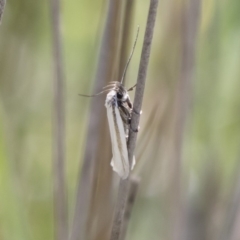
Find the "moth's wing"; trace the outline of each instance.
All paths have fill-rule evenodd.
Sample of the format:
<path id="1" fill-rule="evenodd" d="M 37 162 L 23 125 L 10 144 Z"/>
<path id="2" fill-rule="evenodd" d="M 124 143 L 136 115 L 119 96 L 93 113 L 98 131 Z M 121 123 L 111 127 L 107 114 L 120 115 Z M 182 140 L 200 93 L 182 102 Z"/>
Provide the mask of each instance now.
<path id="1" fill-rule="evenodd" d="M 106 103 L 105 105 L 107 109 L 107 114 L 109 126 L 112 145 L 112 150 L 113 158 L 111 163 L 111 167 L 112 165 L 114 171 L 116 171 L 121 178 L 125 179 L 128 177 L 130 169 L 129 167 L 128 154 L 126 142 L 125 132 L 124 127 L 117 104 L 111 104 L 109 101 L 111 100 L 109 95 L 111 92 L 107 95 Z"/>
<path id="2" fill-rule="evenodd" d="M 131 169 L 132 171 L 136 163 L 135 156 L 133 156 L 132 165 L 131 164 Z M 110 165 L 111 165 L 114 171 L 116 171 L 113 159 L 112 157 L 111 161 Z"/>
<path id="3" fill-rule="evenodd" d="M 125 132 L 122 120 L 118 109 L 116 106 L 111 106 L 113 107 L 107 108 L 107 113 L 110 131 L 111 140 L 112 142 L 112 151 L 113 157 L 112 164 L 113 170 L 117 172 L 120 177 L 124 179 L 128 177 L 129 173 L 129 163 L 126 142 Z"/>
<path id="4" fill-rule="evenodd" d="M 131 169 L 132 171 L 136 163 L 135 156 L 133 156 Z"/>
<path id="5" fill-rule="evenodd" d="M 130 113 L 128 112 L 128 108 L 127 110 L 124 106 L 120 106 L 119 109 L 120 115 L 123 122 L 125 134 L 126 142 L 128 138 L 129 129 L 130 117 Z"/>

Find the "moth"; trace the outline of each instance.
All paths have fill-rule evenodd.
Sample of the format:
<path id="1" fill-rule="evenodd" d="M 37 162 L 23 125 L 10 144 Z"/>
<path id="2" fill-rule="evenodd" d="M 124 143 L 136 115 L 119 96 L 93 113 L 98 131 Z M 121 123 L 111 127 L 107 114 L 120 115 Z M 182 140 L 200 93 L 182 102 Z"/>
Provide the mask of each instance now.
<path id="1" fill-rule="evenodd" d="M 137 34 L 132 51 L 124 70 L 121 82 L 115 81 L 110 83 L 105 87 L 103 91 L 97 94 L 92 95 L 88 95 L 80 94 L 81 96 L 92 97 L 108 92 L 105 102 L 105 106 L 107 111 L 107 116 L 110 134 L 112 147 L 112 159 L 110 164 L 115 172 L 123 179 L 125 179 L 129 176 L 130 170 L 132 170 L 135 164 L 135 157 L 133 157 L 131 168 L 128 157 L 127 142 L 129 133 L 132 114 L 133 106 L 128 93 L 129 91 L 133 90 L 136 84 L 128 90 L 124 87 L 123 83 L 126 73 L 129 64 L 133 54 L 135 48 L 139 30 L 138 28 Z"/>
<path id="2" fill-rule="evenodd" d="M 105 103 L 105 106 L 107 110 L 107 115 L 110 133 L 112 146 L 112 151 L 113 157 L 111 161 L 111 165 L 114 171 L 118 173 L 118 174 L 122 179 L 126 179 L 129 176 L 130 168 L 128 156 L 127 143 L 130 126 L 132 113 L 132 103 L 128 94 L 128 92 L 125 88 L 121 82 L 114 82 L 108 86 L 112 87 L 110 91 L 107 95 Z M 133 169 L 135 162 L 135 158 L 133 158 L 131 169 Z"/>

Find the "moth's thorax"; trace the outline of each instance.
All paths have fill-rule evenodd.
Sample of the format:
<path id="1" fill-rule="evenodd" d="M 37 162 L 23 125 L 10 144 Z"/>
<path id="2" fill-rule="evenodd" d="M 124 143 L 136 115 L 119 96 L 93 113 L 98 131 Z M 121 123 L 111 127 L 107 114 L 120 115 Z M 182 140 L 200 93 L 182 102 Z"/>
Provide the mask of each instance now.
<path id="1" fill-rule="evenodd" d="M 129 96 L 127 92 L 128 91 L 124 92 L 121 98 L 118 98 L 118 100 L 123 102 L 127 101 L 128 98 L 129 100 Z"/>
<path id="2" fill-rule="evenodd" d="M 116 106 L 120 105 L 120 104 L 130 100 L 128 93 L 125 89 L 119 89 L 117 90 L 112 90 L 107 94 L 105 104 L 106 107 L 110 105 L 114 105 Z"/>

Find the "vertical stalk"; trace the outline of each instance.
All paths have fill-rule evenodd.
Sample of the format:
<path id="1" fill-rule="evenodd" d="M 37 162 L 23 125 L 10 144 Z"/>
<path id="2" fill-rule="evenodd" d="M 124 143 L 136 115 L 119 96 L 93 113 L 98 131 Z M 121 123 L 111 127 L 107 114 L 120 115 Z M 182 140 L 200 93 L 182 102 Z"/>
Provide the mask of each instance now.
<path id="1" fill-rule="evenodd" d="M 131 38 L 130 36 L 131 36 L 132 23 L 134 8 L 134 1 L 136 0 L 125 0 L 124 12 L 123 23 L 122 33 L 121 40 L 120 55 L 120 59 L 118 79 L 120 80 L 121 78 L 129 56 L 130 51 L 129 50 L 129 42 Z M 125 81 L 126 77 L 124 80 Z"/>
<path id="2" fill-rule="evenodd" d="M 185 126 L 189 110 L 192 93 L 192 82 L 194 74 L 195 60 L 195 49 L 198 30 L 199 22 L 201 0 L 195 0 L 183 5 L 180 22 L 181 46 L 179 79 L 177 83 L 175 98 L 174 115 L 174 124 L 173 129 L 174 133 L 173 146 L 173 165 L 171 197 L 172 199 L 172 225 L 172 240 L 180 240 L 185 239 L 185 232 L 186 228 L 185 223 L 186 216 L 185 211 L 185 205 L 183 197 L 184 195 L 182 183 L 182 168 L 183 164 L 182 153 L 183 143 L 185 131 Z"/>
<path id="3" fill-rule="evenodd" d="M 131 129 L 138 129 L 140 118 L 140 113 L 142 105 L 148 66 L 151 47 L 154 29 L 157 11 L 158 4 L 158 0 L 151 0 L 149 9 L 147 22 L 144 39 L 139 69 L 137 81 L 136 91 L 133 106 L 133 111 L 131 123 Z M 128 192 L 129 178 L 125 180 L 121 180 L 119 185 L 118 196 L 116 205 L 115 210 L 111 235 L 111 240 L 119 240 L 122 227 L 123 218 L 126 206 Z M 131 167 L 131 165 L 135 148 L 137 136 L 137 132 L 130 131 L 128 145 L 128 154 Z"/>
<path id="4" fill-rule="evenodd" d="M 105 183 L 111 184 L 111 177 L 112 171 L 110 167 L 110 162 L 111 158 L 109 150 L 110 150 L 110 140 L 108 136 L 103 138 L 104 134 L 100 133 L 107 128 L 107 122 L 104 104 L 104 95 L 95 98 L 92 98 L 91 101 L 88 130 L 87 135 L 86 145 L 81 174 L 79 177 L 77 189 L 76 202 L 74 216 L 70 234 L 70 240 L 85 240 L 90 238 L 89 234 L 92 222 L 88 225 L 90 217 L 91 219 L 95 214 L 97 206 L 95 196 L 99 197 L 97 187 L 102 188 L 102 190 Z M 115 0 L 109 0 L 108 7 L 107 17 L 104 30 L 102 42 L 100 50 L 99 60 L 95 80 L 93 92 L 99 92 L 109 81 L 113 81 L 114 74 L 116 69 L 116 55 L 118 48 L 118 30 L 119 32 L 118 23 L 118 17 L 121 7 L 121 1 Z M 104 198 L 109 193 L 107 192 L 105 196 L 100 195 L 100 200 L 105 199 L 105 205 L 103 207 L 104 202 L 99 203 L 102 208 L 108 207 L 106 201 L 110 201 Z M 99 170 L 102 174 L 102 170 L 108 173 L 101 176 L 101 180 L 98 175 Z M 102 215 L 98 227 L 104 222 L 103 215 Z M 107 162 L 108 169 L 103 169 L 106 164 Z M 96 217 L 95 219 L 97 223 L 100 218 Z M 106 212 L 104 216 L 104 217 L 110 213 Z M 105 189 L 110 187 L 105 185 Z M 108 179 L 103 179 L 104 177 L 108 177 Z M 105 141 L 109 141 L 107 145 Z M 106 144 L 108 150 L 106 150 Z"/>
<path id="5" fill-rule="evenodd" d="M 0 0 L 0 25 L 1 23 L 2 17 L 3 15 L 6 2 L 6 0 Z"/>
<path id="6" fill-rule="evenodd" d="M 66 240 L 68 233 L 67 199 L 66 193 L 65 170 L 65 109 L 64 86 L 63 59 L 62 58 L 62 42 L 60 30 L 60 4 L 59 0 L 50 0 L 51 18 L 53 45 L 54 76 L 53 81 L 53 90 L 54 94 L 53 103 L 53 157 L 53 175 L 54 183 L 53 181 L 54 199 L 54 209 L 55 231 L 55 240 Z"/>
<path id="7" fill-rule="evenodd" d="M 128 196 L 127 199 L 126 208 L 124 213 L 123 224 L 120 237 L 121 240 L 125 240 L 127 235 L 127 231 L 128 229 L 129 223 L 132 213 L 133 208 L 136 198 L 138 190 L 139 182 L 140 180 L 137 178 L 135 178 L 131 177 L 130 179 Z"/>

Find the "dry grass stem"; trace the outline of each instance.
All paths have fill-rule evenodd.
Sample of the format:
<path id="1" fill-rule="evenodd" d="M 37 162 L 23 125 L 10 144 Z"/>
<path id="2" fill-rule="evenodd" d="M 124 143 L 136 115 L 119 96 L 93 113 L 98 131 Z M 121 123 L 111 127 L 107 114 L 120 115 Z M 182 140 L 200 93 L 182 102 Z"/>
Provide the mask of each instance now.
<path id="1" fill-rule="evenodd" d="M 126 65 L 127 60 L 129 56 L 129 44 L 131 37 L 130 38 L 131 34 L 132 25 L 131 22 L 133 18 L 134 6 L 134 1 L 136 0 L 125 0 L 124 12 L 123 23 L 123 27 L 121 39 L 120 56 L 120 65 L 119 70 L 118 79 L 121 79 L 124 69 Z M 126 77 L 123 81 L 123 85 L 125 82 Z"/>
<path id="2" fill-rule="evenodd" d="M 177 84 L 175 97 L 174 120 L 173 133 L 174 131 L 173 148 L 173 167 L 171 192 L 172 192 L 172 220 L 173 225 L 172 238 L 174 240 L 185 239 L 185 214 L 185 206 L 183 197 L 184 193 L 182 186 L 182 148 L 185 131 L 185 125 L 189 111 L 192 91 L 192 83 L 194 74 L 195 60 L 195 53 L 196 39 L 198 31 L 201 0 L 195 0 L 183 7 L 180 18 L 181 40 L 181 59 L 180 65 L 179 80 Z"/>
<path id="3" fill-rule="evenodd" d="M 137 178 L 135 178 L 131 177 L 129 181 L 130 181 L 129 186 L 130 184 L 129 189 L 126 206 L 124 214 L 123 223 L 122 229 L 120 237 L 121 240 L 125 240 L 127 235 L 128 225 L 129 227 L 129 221 L 130 221 L 133 208 L 136 198 L 138 190 L 138 188 L 140 180 Z"/>
<path id="4" fill-rule="evenodd" d="M 96 154 L 98 157 L 95 166 L 94 174 L 93 191 L 91 198 L 91 204 L 88 218 L 87 229 L 87 236 L 93 240 L 108 239 L 112 220 L 113 207 L 112 181 L 113 173 L 112 169 L 110 165 L 110 161 L 112 157 L 111 146 L 110 134 L 105 134 L 109 132 L 109 127 L 106 112 L 104 105 L 104 99 L 102 102 L 102 110 L 103 116 L 100 121 L 99 132 L 99 136 L 104 136 L 104 140 L 102 137 L 99 138 L 98 147 Z M 114 11 L 114 18 L 111 25 L 112 26 L 112 30 L 110 38 L 112 43 L 107 49 L 110 61 L 107 64 L 104 87 L 108 83 L 113 80 L 118 80 L 116 77 L 119 66 L 119 48 L 120 36 L 121 32 L 119 30 L 122 23 L 122 9 L 123 1 L 115 1 L 115 3 L 112 1 L 114 8 L 112 11 Z M 96 80 L 98 80 L 99 76 L 96 76 Z M 100 58 L 99 62 L 102 60 Z"/>
<path id="5" fill-rule="evenodd" d="M 0 0 L 0 23 L 1 25 L 2 18 L 4 11 L 6 3 L 6 0 Z"/>
<path id="6" fill-rule="evenodd" d="M 240 213 L 239 200 L 240 202 L 240 168 L 239 164 L 238 164 L 235 175 L 236 175 L 233 180 L 234 183 L 229 195 L 231 196 L 228 200 L 228 204 L 225 211 L 225 216 L 222 225 L 222 230 L 219 234 L 219 239 L 222 240 L 233 240 L 237 239 L 240 235 L 239 229 Z"/>
<path id="7" fill-rule="evenodd" d="M 111 201 L 108 191 L 111 185 L 111 177 L 112 171 L 109 163 L 111 158 L 110 153 L 110 149 L 103 146 L 110 146 L 110 141 L 109 137 L 105 137 L 103 142 L 101 131 L 107 132 L 107 121 L 104 106 L 104 95 L 91 99 L 90 113 L 85 152 L 81 173 L 78 182 L 76 201 L 73 223 L 71 228 L 70 239 L 73 240 L 85 240 L 90 235 L 94 237 L 95 233 L 91 233 L 91 229 L 93 226 L 91 219 L 93 218 L 98 223 L 95 229 L 97 231 L 105 227 L 104 221 L 100 221 L 99 214 L 104 209 L 107 211 L 111 209 L 105 201 Z M 116 66 L 115 61 L 115 55 L 118 48 L 118 31 L 119 17 L 120 1 L 115 0 L 110 2 L 109 0 L 107 17 L 104 29 L 103 37 L 102 41 L 93 92 L 97 92 L 110 81 L 113 81 L 114 71 Z M 99 199 L 96 195 L 102 199 L 97 202 L 94 199 Z M 99 190 L 105 188 L 104 193 Z M 108 212 L 105 212 L 105 216 L 108 216 Z M 107 221 L 108 217 L 105 218 Z"/>
<path id="8" fill-rule="evenodd" d="M 158 4 L 158 0 L 151 0 L 149 10 L 147 22 L 144 39 L 139 69 L 136 90 L 133 106 L 133 112 L 131 124 L 131 129 L 138 129 L 140 118 L 140 113 L 142 105 L 144 91 L 147 72 L 152 41 L 157 11 Z M 120 234 L 122 226 L 123 218 L 125 210 L 128 193 L 128 188 L 129 180 L 127 179 L 125 180 L 121 180 L 119 186 L 118 196 L 116 205 L 115 210 L 111 235 L 111 240 L 120 240 Z M 131 164 L 135 148 L 137 136 L 137 132 L 130 131 L 128 145 L 128 152 L 130 164 L 131 167 Z"/>
<path id="9" fill-rule="evenodd" d="M 53 138 L 54 144 L 53 164 L 54 180 L 54 206 L 55 222 L 56 240 L 66 240 L 68 235 L 68 224 L 67 201 L 66 189 L 65 172 L 65 109 L 64 86 L 63 61 L 62 58 L 62 46 L 60 28 L 60 4 L 59 0 L 51 0 L 50 3 L 51 13 L 51 17 L 53 40 L 53 48 L 54 70 L 54 82 L 53 86 L 54 96 L 53 102 L 54 106 L 54 118 L 53 122 L 54 134 Z"/>

